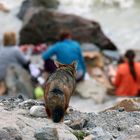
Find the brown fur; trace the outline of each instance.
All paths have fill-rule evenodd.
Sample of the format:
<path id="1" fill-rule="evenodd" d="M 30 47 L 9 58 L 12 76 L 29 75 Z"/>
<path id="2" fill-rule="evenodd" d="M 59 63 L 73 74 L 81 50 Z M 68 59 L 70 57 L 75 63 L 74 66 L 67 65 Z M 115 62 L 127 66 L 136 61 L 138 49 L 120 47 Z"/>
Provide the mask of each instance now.
<path id="1" fill-rule="evenodd" d="M 69 65 L 61 64 L 57 62 L 56 61 L 57 68 L 56 72 L 55 72 L 49 76 L 47 81 L 45 85 L 45 95 L 44 95 L 46 111 L 49 118 L 53 120 L 55 122 L 63 121 L 63 118 L 66 111 L 69 105 L 70 98 L 74 92 L 75 88 L 75 82 L 76 84 L 75 77 L 76 73 L 75 68 L 75 63 L 73 63 Z"/>

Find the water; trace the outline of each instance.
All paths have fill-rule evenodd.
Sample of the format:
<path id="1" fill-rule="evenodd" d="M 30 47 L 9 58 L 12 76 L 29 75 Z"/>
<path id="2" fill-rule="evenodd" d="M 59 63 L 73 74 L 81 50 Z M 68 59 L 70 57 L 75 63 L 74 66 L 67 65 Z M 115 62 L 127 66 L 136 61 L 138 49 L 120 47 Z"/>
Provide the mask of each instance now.
<path id="1" fill-rule="evenodd" d="M 140 45 L 140 4 L 139 0 L 135 0 L 135 4 L 133 0 L 113 0 L 116 2 L 112 4 L 112 0 L 63 0 L 59 0 L 61 4 L 57 10 L 66 13 L 70 13 L 74 14 L 79 15 L 88 19 L 91 19 L 96 21 L 99 22 L 104 32 L 116 45 L 119 49 L 122 54 L 125 50 L 131 48 L 140 50 L 139 43 Z M 13 30 L 17 32 L 17 34 L 20 29 L 21 25 L 20 19 L 19 21 L 15 16 L 18 11 L 20 4 L 22 0 L 0 0 L 0 4 L 2 2 L 11 9 L 11 12 L 8 14 L 1 12 L 0 13 L 0 28 L 0 40 L 2 37 L 2 33 L 6 31 Z"/>
<path id="2" fill-rule="evenodd" d="M 135 49 L 140 49 L 139 45 L 140 43 L 140 5 L 138 0 L 136 3 L 131 2 L 133 1 L 127 0 L 131 3 L 126 3 L 126 7 L 124 2 L 117 6 L 108 5 L 104 5 L 100 3 L 98 3 L 99 1 L 103 1 L 104 0 L 99 0 L 98 1 L 92 0 L 87 0 L 88 3 L 85 2 L 85 0 L 60 0 L 61 4 L 60 8 L 59 6 L 59 11 L 64 11 L 68 13 L 71 13 L 79 15 L 85 17 L 85 18 L 94 20 L 100 23 L 103 30 L 106 35 L 116 44 L 119 49 L 121 53 L 124 53 L 126 49 L 132 48 Z M 128 5 L 131 4 L 133 5 Z"/>

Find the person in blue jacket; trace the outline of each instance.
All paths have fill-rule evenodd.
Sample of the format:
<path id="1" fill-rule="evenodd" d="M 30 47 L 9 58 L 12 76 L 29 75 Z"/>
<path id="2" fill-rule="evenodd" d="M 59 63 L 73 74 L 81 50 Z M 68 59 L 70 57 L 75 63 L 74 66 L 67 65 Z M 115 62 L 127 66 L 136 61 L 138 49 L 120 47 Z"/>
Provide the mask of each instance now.
<path id="1" fill-rule="evenodd" d="M 86 72 L 86 68 L 84 59 L 82 55 L 82 50 L 81 52 L 80 44 L 76 41 L 73 40 L 71 34 L 69 32 L 65 31 L 66 32 L 62 32 L 60 36 L 60 40 L 56 43 L 48 48 L 42 55 L 42 57 L 45 63 L 45 70 L 50 73 L 54 72 L 56 69 L 56 68 L 52 59 L 51 60 L 52 56 L 56 56 L 57 61 L 58 61 L 63 64 L 70 64 L 74 61 L 78 62 L 77 63 L 77 82 L 83 80 Z"/>

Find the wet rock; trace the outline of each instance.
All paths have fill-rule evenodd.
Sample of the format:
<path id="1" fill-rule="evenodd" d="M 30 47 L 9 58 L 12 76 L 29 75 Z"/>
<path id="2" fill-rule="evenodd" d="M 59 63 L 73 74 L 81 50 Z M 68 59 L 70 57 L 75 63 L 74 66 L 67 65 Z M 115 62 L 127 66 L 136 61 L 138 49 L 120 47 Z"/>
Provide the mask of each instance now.
<path id="1" fill-rule="evenodd" d="M 35 117 L 47 117 L 46 111 L 44 106 L 32 106 L 30 110 L 30 115 L 34 116 Z"/>
<path id="2" fill-rule="evenodd" d="M 37 44 L 45 42 L 52 43 L 53 43 L 59 40 L 59 36 L 61 31 L 65 29 L 69 29 L 72 32 L 73 38 L 77 40 L 81 43 L 90 43 L 95 44 L 102 50 L 106 49 L 111 50 L 117 50 L 116 46 L 111 42 L 111 40 L 106 37 L 103 32 L 99 24 L 100 23 L 98 23 L 94 21 L 85 19 L 75 15 L 71 15 L 55 12 L 41 9 L 39 10 L 33 10 L 29 12 L 33 14 L 29 14 L 31 15 L 23 21 L 23 26 L 20 32 L 19 38 L 20 42 L 18 43 L 23 44 L 30 44 L 28 43 Z"/>

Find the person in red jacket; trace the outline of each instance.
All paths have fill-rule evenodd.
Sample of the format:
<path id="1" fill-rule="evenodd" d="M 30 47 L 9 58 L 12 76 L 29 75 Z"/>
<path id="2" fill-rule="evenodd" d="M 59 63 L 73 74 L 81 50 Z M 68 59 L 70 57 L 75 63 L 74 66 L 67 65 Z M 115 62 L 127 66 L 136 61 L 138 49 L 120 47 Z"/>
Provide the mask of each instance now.
<path id="1" fill-rule="evenodd" d="M 139 62 L 135 62 L 134 60 L 135 56 L 135 54 L 133 50 L 127 50 L 124 56 L 124 62 L 118 66 L 118 67 L 115 79 L 114 84 L 116 88 L 116 95 L 121 96 L 139 96 L 140 86 L 140 64 Z"/>

